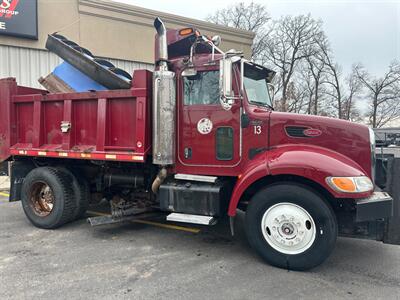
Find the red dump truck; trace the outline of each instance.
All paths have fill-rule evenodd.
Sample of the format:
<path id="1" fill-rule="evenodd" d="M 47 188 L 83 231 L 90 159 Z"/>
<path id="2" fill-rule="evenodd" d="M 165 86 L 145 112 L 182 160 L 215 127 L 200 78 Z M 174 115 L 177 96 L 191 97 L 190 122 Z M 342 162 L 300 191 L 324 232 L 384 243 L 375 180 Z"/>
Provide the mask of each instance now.
<path id="1" fill-rule="evenodd" d="M 317 266 L 327 258 L 333 249 L 338 235 L 371 238 L 382 241 L 385 234 L 385 219 L 392 215 L 393 199 L 386 193 L 374 191 L 374 134 L 367 126 L 330 118 L 278 112 L 273 111 L 270 84 L 275 72 L 245 59 L 241 53 L 233 50 L 224 52 L 218 48 L 220 38 L 201 35 L 194 27 L 168 31 L 160 19 L 156 19 L 155 71 L 135 70 L 130 86 L 125 89 L 71 93 L 55 93 L 21 86 L 12 78 L 0 79 L 0 162 L 9 164 L 11 180 L 10 201 L 21 201 L 26 217 L 37 227 L 51 229 L 83 217 L 91 199 L 106 199 L 110 201 L 111 217 L 89 220 L 95 225 L 133 218 L 141 213 L 155 210 L 166 213 L 167 221 L 212 225 L 219 219 L 229 216 L 232 234 L 237 210 L 246 212 L 245 225 L 249 243 L 262 258 L 272 265 L 295 270 L 304 270 Z"/>

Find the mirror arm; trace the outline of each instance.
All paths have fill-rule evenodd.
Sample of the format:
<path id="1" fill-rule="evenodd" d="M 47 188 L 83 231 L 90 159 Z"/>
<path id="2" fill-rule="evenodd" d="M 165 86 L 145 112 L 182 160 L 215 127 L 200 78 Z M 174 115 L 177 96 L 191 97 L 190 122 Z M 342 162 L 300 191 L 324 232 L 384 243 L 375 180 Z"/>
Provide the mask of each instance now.
<path id="1" fill-rule="evenodd" d="M 223 98 L 227 99 L 228 100 L 238 100 L 243 99 L 239 96 L 224 96 Z"/>
<path id="2" fill-rule="evenodd" d="M 267 83 L 268 87 L 272 90 L 272 95 L 271 100 L 272 104 L 274 102 L 275 92 L 275 86 L 273 84 L 269 83 Z"/>
<path id="3" fill-rule="evenodd" d="M 197 45 L 197 41 L 195 41 L 192 45 L 190 49 L 189 65 L 189 66 L 193 66 L 193 62 L 194 52 L 196 50 L 194 50 Z"/>
<path id="4" fill-rule="evenodd" d="M 240 91 L 241 95 L 244 95 L 244 62 L 245 61 L 241 60 L 241 69 L 240 76 L 241 74 L 240 83 Z"/>
<path id="5" fill-rule="evenodd" d="M 226 54 L 225 52 L 224 52 L 211 41 L 213 40 L 211 40 L 206 37 L 202 35 L 202 36 L 198 37 L 201 38 L 201 41 L 205 42 L 212 47 L 212 48 L 214 52 L 214 49 L 218 51 L 219 53 L 224 55 L 224 59 Z"/>

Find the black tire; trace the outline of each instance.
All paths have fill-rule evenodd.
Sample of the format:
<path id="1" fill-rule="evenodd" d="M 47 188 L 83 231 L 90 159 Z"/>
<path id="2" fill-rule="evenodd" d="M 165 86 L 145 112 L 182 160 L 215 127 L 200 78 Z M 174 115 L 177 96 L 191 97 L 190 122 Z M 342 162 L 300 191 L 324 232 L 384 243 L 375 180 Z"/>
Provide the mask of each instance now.
<path id="1" fill-rule="evenodd" d="M 40 167 L 32 170 L 25 178 L 22 187 L 21 199 L 24 212 L 31 223 L 37 227 L 47 229 L 52 229 L 57 228 L 73 220 L 73 217 L 76 206 L 74 197 L 74 193 L 71 186 L 72 178 L 66 173 L 51 167 Z M 42 186 L 42 187 L 46 186 L 51 193 L 53 199 L 52 208 L 50 211 L 42 212 L 39 213 L 35 207 L 34 195 L 38 195 L 38 189 Z"/>
<path id="2" fill-rule="evenodd" d="M 81 218 L 85 214 L 87 210 L 89 205 L 90 193 L 90 188 L 89 184 L 87 180 L 78 175 L 77 172 L 74 172 L 64 167 L 59 167 L 60 170 L 68 174 L 72 179 L 72 189 L 73 189 L 76 208 L 73 215 L 73 220 L 77 220 Z"/>
<path id="3" fill-rule="evenodd" d="M 250 244 L 263 259 L 271 265 L 286 269 L 302 271 L 310 269 L 317 266 L 326 260 L 333 250 L 336 242 L 338 231 L 336 218 L 332 209 L 324 200 L 321 196 L 305 186 L 288 183 L 282 183 L 269 186 L 261 190 L 253 196 L 246 212 L 246 232 Z M 308 248 L 304 247 L 304 252 L 292 254 L 284 251 L 279 251 L 276 246 L 272 247 L 273 242 L 268 242 L 264 235 L 265 233 L 271 237 L 270 241 L 274 239 L 269 228 L 263 233 L 261 228 L 264 214 L 271 208 L 284 203 L 302 208 L 313 219 L 315 226 L 315 239 L 309 241 Z M 276 239 L 280 239 L 284 234 L 278 235 Z M 284 223 L 279 223 L 278 228 L 281 229 L 280 224 Z M 310 230 L 308 224 L 306 230 Z M 280 220 L 274 219 L 277 223 Z M 301 232 L 297 230 L 293 232 Z"/>

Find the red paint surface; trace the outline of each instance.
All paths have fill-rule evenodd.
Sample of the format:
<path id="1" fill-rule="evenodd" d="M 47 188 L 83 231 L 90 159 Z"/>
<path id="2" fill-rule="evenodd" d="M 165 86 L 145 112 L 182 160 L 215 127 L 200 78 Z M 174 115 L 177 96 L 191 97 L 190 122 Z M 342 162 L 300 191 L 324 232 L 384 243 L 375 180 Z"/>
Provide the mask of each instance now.
<path id="1" fill-rule="evenodd" d="M 40 90 L 18 87 L 13 79 L 0 79 L 0 134 L 0 161 L 6 159 L 11 155 L 38 156 L 44 156 L 65 158 L 98 159 L 130 161 L 143 161 L 151 146 L 149 137 L 150 121 L 152 73 L 148 71 L 135 71 L 132 88 L 128 90 L 57 94 L 47 94 Z M 71 129 L 66 133 L 62 133 L 60 127 L 62 121 L 70 121 Z M 142 147 L 136 147 L 137 140 L 141 142 Z"/>
<path id="2" fill-rule="evenodd" d="M 368 128 L 366 126 L 330 118 L 275 112 L 268 108 L 250 104 L 245 96 L 242 102 L 238 99 L 230 111 L 223 110 L 220 105 L 202 105 L 184 106 L 183 101 L 183 88 L 180 74 L 183 66 L 180 58 L 171 60 L 171 65 L 177 76 L 177 139 L 176 164 L 171 170 L 178 173 L 220 176 L 229 176 L 237 178 L 229 209 L 229 215 L 235 215 L 237 204 L 245 190 L 254 182 L 266 176 L 283 175 L 296 175 L 312 180 L 327 189 L 335 197 L 348 199 L 349 195 L 335 192 L 325 182 L 326 176 L 355 176 L 364 175 L 371 176 L 371 158 Z M 48 94 L 44 91 L 18 87 L 14 79 L 0 79 L 0 161 L 6 159 L 11 155 L 44 156 L 66 158 L 132 161 L 145 161 L 151 146 L 151 71 L 135 71 L 134 79 L 130 90 L 61 94 Z M 228 161 L 216 160 L 216 129 L 221 126 L 231 126 L 234 131 L 234 154 L 232 159 Z M 194 63 L 199 70 L 219 70 L 219 63 L 210 64 L 210 56 L 206 54 L 196 56 Z M 285 131 L 285 126 L 299 126 L 313 129 L 309 132 L 312 137 L 289 137 Z M 209 118 L 213 123 L 213 129 L 208 135 L 200 134 L 197 130 L 197 122 L 203 118 Z M 241 108 L 251 120 L 248 127 L 240 129 L 240 112 Z M 60 133 L 59 127 L 61 121 L 70 121 L 72 126 L 68 133 Z M 239 74 L 236 68 L 233 83 L 234 94 L 239 95 Z M 192 149 L 192 158 L 184 158 L 184 150 L 188 147 Z M 352 199 L 368 196 L 365 194 L 351 194 Z M 240 131 L 242 135 L 242 147 L 240 147 Z M 83 155 L 90 152 L 90 157 Z"/>
<path id="3" fill-rule="evenodd" d="M 368 196 L 370 193 L 347 194 L 339 193 L 331 189 L 325 182 L 326 176 L 355 176 L 366 175 L 371 177 L 371 158 L 368 128 L 364 125 L 356 124 L 346 121 L 323 117 L 276 112 L 271 109 L 250 104 L 245 97 L 242 103 L 243 109 L 250 118 L 250 125 L 242 130 L 242 154 L 240 158 L 239 146 L 240 140 L 240 115 L 239 111 L 240 105 L 239 99 L 230 111 L 225 111 L 218 105 L 202 105 L 184 106 L 183 101 L 183 88 L 180 76 L 181 62 L 179 58 L 172 61 L 178 78 L 177 88 L 178 92 L 178 142 L 177 161 L 174 172 L 204 175 L 225 176 L 233 176 L 238 177 L 232 196 L 228 215 L 235 216 L 237 204 L 243 193 L 252 183 L 266 176 L 283 175 L 294 175 L 304 177 L 317 183 L 329 191 L 336 198 L 359 198 Z M 215 144 L 216 128 L 220 126 L 232 126 L 234 130 L 234 158 L 230 161 L 216 161 Z M 218 70 L 219 65 L 209 66 L 209 55 L 198 55 L 194 62 L 198 70 Z M 284 130 L 285 126 L 299 126 L 309 128 L 307 137 L 289 137 Z M 202 135 L 197 132 L 197 122 L 203 118 L 209 118 L 213 123 L 213 129 L 208 135 Z M 237 71 L 233 83 L 233 89 L 238 96 L 239 75 Z M 192 148 L 192 159 L 184 159 L 184 150 L 187 146 Z M 250 149 L 263 149 L 256 157 L 250 157 Z M 254 126 L 260 126 L 261 134 L 255 134 Z"/>

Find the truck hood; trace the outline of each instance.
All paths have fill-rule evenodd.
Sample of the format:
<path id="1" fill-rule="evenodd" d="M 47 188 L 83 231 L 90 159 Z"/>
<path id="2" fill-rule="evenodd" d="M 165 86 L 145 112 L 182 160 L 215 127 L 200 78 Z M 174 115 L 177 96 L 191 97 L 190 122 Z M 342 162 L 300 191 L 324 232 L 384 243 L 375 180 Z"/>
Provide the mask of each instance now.
<path id="1" fill-rule="evenodd" d="M 287 144 L 306 144 L 326 148 L 341 154 L 349 158 L 359 165 L 361 170 L 372 179 L 371 169 L 372 163 L 371 148 L 369 130 L 367 126 L 343 120 L 325 117 L 277 112 L 272 112 L 270 116 L 270 147 L 281 146 Z"/>

